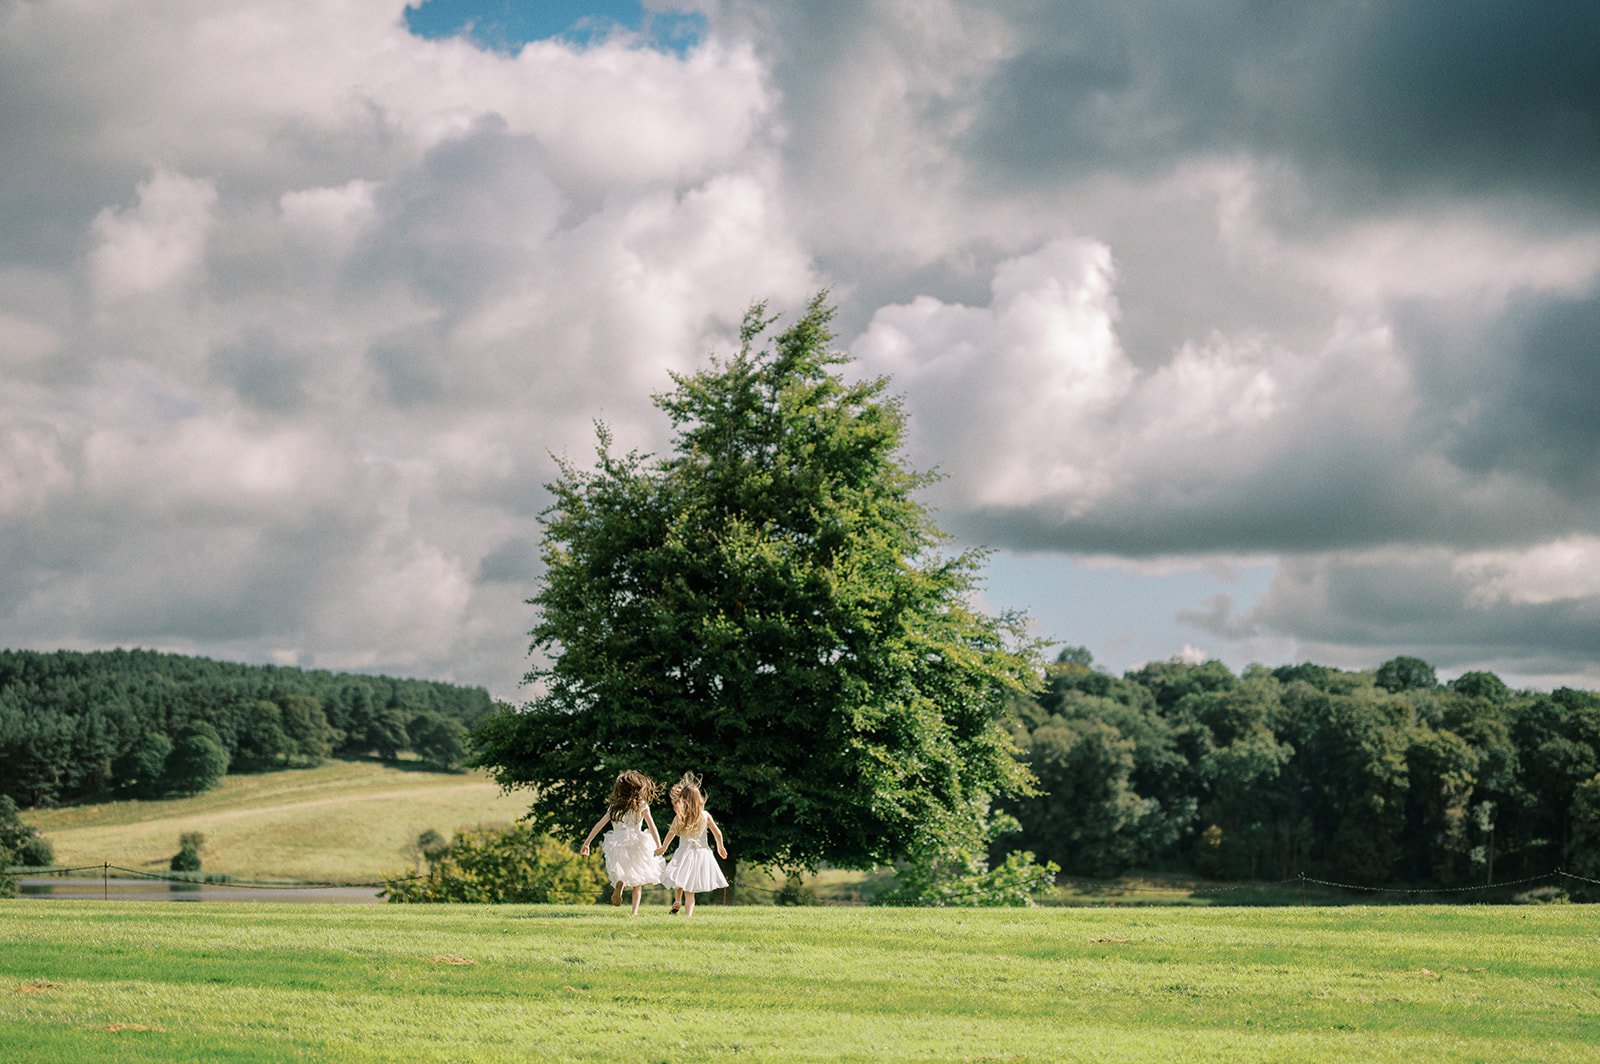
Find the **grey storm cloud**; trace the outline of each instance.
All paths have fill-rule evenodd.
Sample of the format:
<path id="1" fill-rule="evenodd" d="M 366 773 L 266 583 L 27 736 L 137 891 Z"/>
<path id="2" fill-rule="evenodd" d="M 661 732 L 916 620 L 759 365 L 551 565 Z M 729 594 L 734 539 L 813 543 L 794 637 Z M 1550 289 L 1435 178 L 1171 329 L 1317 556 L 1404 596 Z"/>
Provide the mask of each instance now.
<path id="1" fill-rule="evenodd" d="M 980 113 L 965 139 L 993 175 L 1047 182 L 1112 167 L 1149 170 L 1199 152 L 1282 154 L 1302 164 L 1325 195 L 1339 193 L 1353 211 L 1377 195 L 1402 201 L 1420 189 L 1552 194 L 1587 212 L 1596 208 L 1592 190 L 1600 181 L 1600 75 L 1591 59 L 1600 46 L 1600 11 L 1583 4 L 1524 5 L 1494 0 L 1406 0 L 1384 4 L 1264 3 L 1224 0 L 1180 4 L 1130 2 L 1005 5 L 1025 43 L 984 83 Z"/>
<path id="2" fill-rule="evenodd" d="M 1571 499 L 1592 501 L 1600 497 L 1600 328 L 1600 296 L 1580 299 L 1521 299 L 1483 336 L 1478 389 L 1480 404 L 1473 417 L 1457 430 L 1451 456 L 1465 468 L 1482 471 L 1503 471 L 1549 483 Z"/>

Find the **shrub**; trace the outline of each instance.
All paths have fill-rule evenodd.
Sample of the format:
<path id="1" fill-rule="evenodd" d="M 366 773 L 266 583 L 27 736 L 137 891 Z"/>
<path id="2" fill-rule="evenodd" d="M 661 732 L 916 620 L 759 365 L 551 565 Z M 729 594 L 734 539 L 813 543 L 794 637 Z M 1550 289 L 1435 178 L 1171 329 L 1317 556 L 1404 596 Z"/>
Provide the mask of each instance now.
<path id="1" fill-rule="evenodd" d="M 204 840 L 203 834 L 199 832 L 185 832 L 180 835 L 180 849 L 171 859 L 169 867 L 172 871 L 185 872 L 196 872 L 201 870 L 202 864 L 200 853 Z"/>
<path id="2" fill-rule="evenodd" d="M 601 862 L 575 854 L 568 846 L 525 825 L 481 827 L 459 831 L 423 877 L 387 876 L 384 896 L 391 902 L 464 902 L 537 904 L 550 903 L 582 903 L 599 900 L 607 883 Z"/>
<path id="3" fill-rule="evenodd" d="M 1000 866 L 990 869 L 985 861 L 946 854 L 941 857 L 911 862 L 897 873 L 895 886 L 877 898 L 873 904 L 910 906 L 1025 907 L 1035 905 L 1035 899 L 1051 892 L 1060 869 L 1052 862 L 1038 863 L 1031 851 L 1014 851 L 1006 855 Z"/>
<path id="4" fill-rule="evenodd" d="M 52 844 L 45 838 L 35 833 L 24 840 L 22 844 L 15 852 L 14 860 L 17 865 L 37 868 L 48 867 L 54 863 L 54 853 Z"/>
<path id="5" fill-rule="evenodd" d="M 42 867 L 50 865 L 54 859 L 53 846 L 34 828 L 22 823 L 17 805 L 9 796 L 0 795 L 0 869 L 13 864 L 30 867 Z M 15 877 L 5 876 L 0 886 L 10 883 L 14 893 Z"/>

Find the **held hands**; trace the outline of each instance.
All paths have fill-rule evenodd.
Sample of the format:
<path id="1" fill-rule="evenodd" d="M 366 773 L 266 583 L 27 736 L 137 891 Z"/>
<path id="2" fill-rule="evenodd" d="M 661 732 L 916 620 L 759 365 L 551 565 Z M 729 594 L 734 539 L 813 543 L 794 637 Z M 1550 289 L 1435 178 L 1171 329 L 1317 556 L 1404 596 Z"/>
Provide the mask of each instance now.
<path id="1" fill-rule="evenodd" d="M 583 856 L 588 856 L 590 852 L 590 844 L 586 842 L 579 848 L 579 854 Z"/>
<path id="2" fill-rule="evenodd" d="M 662 856 L 666 850 L 666 846 L 662 845 L 657 847 L 654 851 L 654 856 Z"/>

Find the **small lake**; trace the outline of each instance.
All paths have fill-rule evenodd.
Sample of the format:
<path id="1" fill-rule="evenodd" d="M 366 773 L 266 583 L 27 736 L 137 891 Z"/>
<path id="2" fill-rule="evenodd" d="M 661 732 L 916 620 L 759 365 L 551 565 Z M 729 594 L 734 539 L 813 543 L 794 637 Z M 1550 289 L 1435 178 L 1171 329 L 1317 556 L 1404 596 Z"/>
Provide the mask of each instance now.
<path id="1" fill-rule="evenodd" d="M 302 902 L 364 904 L 381 903 L 378 887 L 312 887 L 291 889 L 150 880 L 133 878 L 69 877 L 20 878 L 18 896 L 24 898 L 63 900 L 176 901 L 188 902 L 243 901 Z"/>

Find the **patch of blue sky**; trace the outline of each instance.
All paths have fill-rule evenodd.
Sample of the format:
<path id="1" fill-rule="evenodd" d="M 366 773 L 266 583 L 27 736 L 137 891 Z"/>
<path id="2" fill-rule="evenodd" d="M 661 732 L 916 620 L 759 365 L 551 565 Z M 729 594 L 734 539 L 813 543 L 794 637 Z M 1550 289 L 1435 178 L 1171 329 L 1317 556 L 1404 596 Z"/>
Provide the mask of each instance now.
<path id="1" fill-rule="evenodd" d="M 1087 646 L 1099 666 L 1117 674 L 1151 661 L 1167 660 L 1193 648 L 1239 672 L 1266 648 L 1204 632 L 1178 618 L 1180 611 L 1203 611 L 1213 595 L 1227 595 L 1243 613 L 1266 592 L 1277 567 L 1272 563 L 1209 567 L 1149 567 L 1139 569 L 1113 563 L 1090 562 L 1070 555 L 997 551 L 989 557 L 982 571 L 984 605 L 991 610 L 1015 609 L 1033 618 L 1035 634 L 1052 642 L 1048 652 L 1052 659 L 1062 646 Z"/>
<path id="2" fill-rule="evenodd" d="M 559 39 L 584 48 L 599 42 L 622 30 L 637 35 L 640 43 L 664 51 L 684 53 L 700 41 L 709 29 L 703 15 L 691 12 L 647 11 L 638 0 L 425 0 L 405 10 L 406 25 L 412 33 L 425 38 L 464 36 L 483 49 L 512 53 L 531 41 Z"/>

